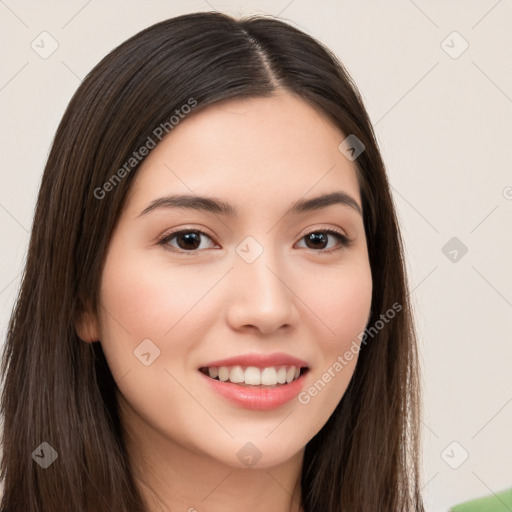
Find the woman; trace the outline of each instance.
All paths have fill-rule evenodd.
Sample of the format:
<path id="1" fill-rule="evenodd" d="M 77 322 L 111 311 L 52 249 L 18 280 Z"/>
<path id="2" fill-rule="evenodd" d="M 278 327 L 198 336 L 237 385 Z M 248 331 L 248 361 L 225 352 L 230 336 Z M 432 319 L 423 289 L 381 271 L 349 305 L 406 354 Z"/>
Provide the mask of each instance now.
<path id="1" fill-rule="evenodd" d="M 344 68 L 326 48 L 304 33 L 274 18 L 254 17 L 237 20 L 219 13 L 196 13 L 163 21 L 137 34 L 110 53 L 87 76 L 72 99 L 58 129 L 43 176 L 21 290 L 10 323 L 3 360 L 3 508 L 11 512 L 70 510 L 74 511 L 261 510 L 314 512 L 423 510 L 419 487 L 419 382 L 415 336 L 398 225 L 382 160 L 361 97 Z"/>

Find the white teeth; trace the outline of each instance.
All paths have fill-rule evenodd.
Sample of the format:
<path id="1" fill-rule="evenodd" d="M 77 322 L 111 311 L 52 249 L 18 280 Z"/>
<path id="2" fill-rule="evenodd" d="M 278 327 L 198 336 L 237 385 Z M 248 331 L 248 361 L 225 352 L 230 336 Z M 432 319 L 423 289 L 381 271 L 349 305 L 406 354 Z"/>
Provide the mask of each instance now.
<path id="1" fill-rule="evenodd" d="M 241 366 L 236 366 L 231 369 L 229 376 L 230 374 L 229 380 L 233 383 L 240 383 L 244 382 L 245 378 L 245 375 L 243 370 Z"/>
<path id="2" fill-rule="evenodd" d="M 220 381 L 227 381 L 229 378 L 229 371 L 227 367 L 220 367 L 218 373 L 218 377 Z"/>
<path id="3" fill-rule="evenodd" d="M 282 366 L 277 372 L 277 382 L 281 384 L 284 384 L 286 381 L 286 376 L 287 372 L 286 371 L 286 367 Z"/>
<path id="4" fill-rule="evenodd" d="M 255 367 L 248 367 L 245 371 L 245 378 L 244 380 L 246 384 L 255 385 L 260 385 L 261 383 L 261 372 L 259 368 Z"/>
<path id="5" fill-rule="evenodd" d="M 271 368 L 265 368 L 261 373 L 261 384 L 266 385 L 276 385 L 277 383 L 277 373 L 275 368 L 273 367 L 269 367 Z"/>
<path id="6" fill-rule="evenodd" d="M 290 383 L 294 380 L 295 374 L 295 368 L 296 367 L 292 366 L 287 370 L 286 378 L 286 382 L 289 383 Z"/>
<path id="7" fill-rule="evenodd" d="M 257 386 L 261 385 L 268 386 L 275 386 L 279 384 L 290 383 L 299 378 L 300 374 L 300 368 L 293 366 L 285 366 L 260 368 L 252 366 L 246 367 L 239 366 L 227 367 L 224 366 L 220 367 L 212 367 L 208 368 L 208 375 L 212 378 L 216 378 L 223 382 L 229 381 L 233 383 L 251 385 Z"/>

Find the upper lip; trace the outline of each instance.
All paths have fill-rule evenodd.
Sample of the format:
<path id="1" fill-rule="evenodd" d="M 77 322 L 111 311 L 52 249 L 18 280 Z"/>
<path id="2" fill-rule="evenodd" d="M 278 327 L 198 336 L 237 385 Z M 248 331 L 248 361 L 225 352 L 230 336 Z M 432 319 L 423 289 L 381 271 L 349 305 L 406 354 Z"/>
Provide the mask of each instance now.
<path id="1" fill-rule="evenodd" d="M 232 357 L 207 363 L 201 366 L 201 368 L 240 366 L 252 366 L 262 368 L 276 366 L 283 366 L 308 367 L 308 363 L 303 360 L 298 359 L 290 355 L 284 353 L 262 354 L 253 353 L 251 354 L 245 354 Z"/>

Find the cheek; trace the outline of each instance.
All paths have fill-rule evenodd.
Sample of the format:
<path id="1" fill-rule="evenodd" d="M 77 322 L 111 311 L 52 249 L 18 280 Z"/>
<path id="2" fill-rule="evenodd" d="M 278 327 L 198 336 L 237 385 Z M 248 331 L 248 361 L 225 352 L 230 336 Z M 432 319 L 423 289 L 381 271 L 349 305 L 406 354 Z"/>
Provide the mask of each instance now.
<path id="1" fill-rule="evenodd" d="M 174 327 L 186 321 L 185 317 L 215 283 L 218 277 L 211 272 L 203 274 L 186 265 L 180 266 L 162 265 L 161 260 L 157 265 L 152 259 L 140 257 L 140 254 L 118 256 L 113 252 L 106 261 L 102 282 L 102 301 L 109 314 L 133 337 L 144 338 L 153 336 L 158 339 L 170 336 Z M 113 318 L 106 318 L 108 324 Z"/>
<path id="2" fill-rule="evenodd" d="M 316 434 L 325 424 L 342 398 L 353 376 L 357 362 L 360 343 L 360 336 L 366 327 L 371 307 L 372 293 L 372 282 L 370 266 L 363 259 L 361 264 L 346 266 L 335 272 L 331 269 L 323 275 L 317 273 L 316 278 L 303 283 L 303 297 L 307 297 L 308 306 L 315 314 L 309 316 L 317 327 L 314 331 L 318 357 L 317 365 L 307 385 L 298 397 L 299 406 L 310 419 L 307 429 L 309 438 Z M 307 286 L 313 282 L 315 287 Z"/>
<path id="3" fill-rule="evenodd" d="M 199 333 L 196 324 L 194 307 L 209 288 L 213 286 L 218 277 L 211 274 L 203 276 L 186 264 L 179 268 L 155 263 L 151 258 L 142 258 L 141 254 L 113 247 L 106 260 L 102 277 L 101 296 L 102 305 L 101 326 L 101 344 L 111 372 L 125 403 L 129 404 L 130 417 L 133 421 L 133 410 L 145 423 L 150 424 L 165 435 L 170 435 L 179 440 L 181 429 L 191 421 L 188 417 L 194 407 L 189 395 L 179 383 L 183 381 L 193 343 L 188 342 Z M 169 424 L 169 409 L 173 407 L 173 422 Z M 145 362 L 143 354 L 149 354 Z"/>
<path id="4" fill-rule="evenodd" d="M 140 372 L 143 365 L 136 359 L 138 347 L 147 347 L 151 353 L 151 359 L 158 355 L 151 367 L 157 366 L 162 360 L 162 340 L 164 335 L 176 321 L 174 317 L 179 307 L 179 299 L 174 291 L 181 283 L 174 283 L 169 279 L 165 281 L 155 267 L 147 264 L 147 260 L 136 256 L 134 251 L 114 244 L 107 256 L 102 276 L 100 295 L 102 308 L 100 318 L 102 347 L 114 378 L 119 381 L 127 372 Z M 152 340 L 149 344 L 143 340 Z M 140 354 L 146 354 L 146 350 Z"/>
<path id="5" fill-rule="evenodd" d="M 369 263 L 363 259 L 357 264 L 341 266 L 337 269 L 329 268 L 318 270 L 309 278 L 301 280 L 300 296 L 308 308 L 313 314 L 308 315 L 322 326 L 323 335 L 317 338 L 323 350 L 326 355 L 342 350 L 365 329 L 368 320 L 372 298 L 372 279 Z"/>
<path id="6" fill-rule="evenodd" d="M 140 251 L 131 251 L 119 243 L 113 245 L 107 256 L 102 277 L 100 336 L 102 347 L 114 378 L 122 378 L 130 371 L 132 380 L 140 371 L 148 370 L 136 358 L 141 346 L 159 355 L 150 366 L 152 370 L 170 368 L 179 372 L 186 369 L 192 349 L 208 329 L 214 318 L 214 312 L 206 308 L 208 291 L 213 289 L 226 270 L 208 268 L 200 269 L 196 266 L 184 264 L 169 265 L 160 254 L 153 253 L 154 258 L 141 256 Z M 143 379 L 147 379 L 148 375 L 144 374 Z"/>

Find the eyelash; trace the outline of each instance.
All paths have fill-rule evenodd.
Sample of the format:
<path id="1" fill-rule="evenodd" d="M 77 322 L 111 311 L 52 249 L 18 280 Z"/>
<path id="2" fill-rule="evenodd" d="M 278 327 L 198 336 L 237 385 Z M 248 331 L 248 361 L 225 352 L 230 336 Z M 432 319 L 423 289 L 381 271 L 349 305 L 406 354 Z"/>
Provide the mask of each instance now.
<path id="1" fill-rule="evenodd" d="M 323 233 L 333 235 L 338 238 L 340 243 L 338 248 L 328 250 L 322 249 L 321 250 L 309 249 L 310 251 L 321 254 L 329 254 L 351 246 L 354 242 L 341 232 L 333 228 L 327 229 L 320 229 L 322 228 L 308 232 L 299 239 L 301 240 L 314 233 Z M 158 244 L 163 246 L 167 250 L 178 253 L 195 254 L 202 251 L 200 250 L 194 250 L 188 251 L 170 246 L 168 242 L 177 236 L 177 235 L 189 233 L 193 232 L 205 236 L 213 241 L 209 235 L 203 231 L 191 228 L 189 229 L 182 229 L 164 235 L 159 240 Z"/>

